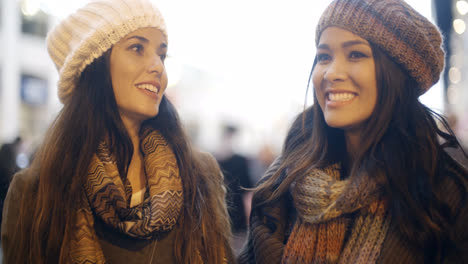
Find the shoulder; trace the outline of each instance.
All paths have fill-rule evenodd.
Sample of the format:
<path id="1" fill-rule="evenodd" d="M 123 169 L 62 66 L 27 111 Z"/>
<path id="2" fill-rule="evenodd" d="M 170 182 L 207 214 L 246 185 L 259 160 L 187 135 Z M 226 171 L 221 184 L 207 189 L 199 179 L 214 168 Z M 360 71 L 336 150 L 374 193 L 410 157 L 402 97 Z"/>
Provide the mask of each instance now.
<path id="1" fill-rule="evenodd" d="M 268 195 L 272 193 L 277 186 L 273 183 L 263 190 L 260 195 L 258 188 L 254 193 L 252 204 L 252 210 L 250 218 L 248 240 L 243 249 L 239 258 L 239 263 L 270 263 L 279 262 L 283 251 L 285 240 L 291 224 L 290 213 L 291 205 L 287 195 L 283 195 L 278 199 L 274 201 L 266 203 L 266 198 L 262 195 Z M 272 163 L 262 178 L 259 183 L 261 185 L 270 179 L 279 169 L 283 158 L 280 156 Z"/>
<path id="2" fill-rule="evenodd" d="M 217 161 L 212 154 L 211 154 L 207 152 L 197 150 L 194 155 L 195 155 L 198 160 L 200 161 L 201 165 L 202 166 L 206 169 L 217 171 L 220 171 L 219 165 Z"/>
<path id="3" fill-rule="evenodd" d="M 468 223 L 468 172 L 465 167 L 455 160 L 449 155 L 443 152 L 442 157 L 443 161 L 441 171 L 441 181 L 438 185 L 438 192 L 442 194 L 442 200 L 449 207 L 453 217 L 451 218 L 447 232 L 456 247 L 448 249 L 448 257 L 450 258 L 458 256 L 468 262 L 468 226 L 465 224 Z"/>
<path id="4" fill-rule="evenodd" d="M 468 149 L 462 149 L 462 147 L 458 147 L 460 148 L 444 148 L 444 154 L 448 154 L 448 156 L 449 156 L 466 170 L 468 170 L 468 158 L 466 157 L 464 152 L 468 153 Z"/>
<path id="5" fill-rule="evenodd" d="M 434 186 L 436 193 L 439 193 L 441 201 L 448 206 L 449 206 L 452 212 L 459 213 L 468 210 L 468 172 L 465 167 L 464 167 L 451 156 L 445 152 L 442 152 L 438 176 Z M 467 213 L 466 217 L 468 217 Z"/>
<path id="6" fill-rule="evenodd" d="M 281 165 L 283 158 L 282 156 L 278 156 L 270 165 L 264 174 L 261 178 L 259 182 L 259 184 L 261 184 L 270 179 L 279 169 Z"/>
<path id="7" fill-rule="evenodd" d="M 257 209 L 259 214 L 263 214 L 267 211 L 273 211 L 279 214 L 278 210 L 283 211 L 279 208 L 282 208 L 284 204 L 284 198 L 288 195 L 283 195 L 282 198 L 274 202 L 269 203 L 265 203 L 268 199 L 278 187 L 281 182 L 281 178 L 276 182 L 266 184 L 279 169 L 281 165 L 282 159 L 281 155 L 275 159 L 275 160 L 270 166 L 265 173 L 258 183 L 259 185 L 254 193 L 252 201 L 252 208 Z"/>
<path id="8" fill-rule="evenodd" d="M 9 186 L 7 195 L 5 199 L 5 208 L 10 200 L 20 200 L 18 199 L 23 196 L 21 194 L 30 193 L 35 186 L 37 186 L 38 179 L 36 175 L 30 169 L 26 169 L 18 172 L 14 175 L 11 182 Z"/>
<path id="9" fill-rule="evenodd" d="M 453 195 L 457 194 L 459 196 L 466 196 L 468 187 L 468 172 L 467 168 L 462 165 L 459 161 L 455 160 L 453 156 L 444 151 L 441 156 L 442 160 L 440 170 L 440 177 L 441 183 L 439 186 L 445 189 L 445 191 L 450 190 L 454 191 Z M 451 195 L 451 192 L 447 193 Z"/>
<path id="10" fill-rule="evenodd" d="M 37 184 L 37 179 L 31 171 L 30 169 L 26 169 L 19 172 L 15 174 L 11 182 L 4 202 L 3 213 L 1 228 L 1 235 L 3 243 L 8 241 L 9 232 L 11 232 L 17 228 L 17 222 L 19 215 L 20 205 L 24 199 L 26 199 L 27 195 L 33 195 L 33 189 Z M 30 201 L 34 201 L 31 198 Z"/>
<path id="11" fill-rule="evenodd" d="M 195 155 L 202 161 L 211 164 L 217 164 L 217 162 L 213 155 L 210 153 L 203 151 L 197 150 L 196 152 L 195 150 Z"/>
<path id="12" fill-rule="evenodd" d="M 25 191 L 27 191 L 26 189 L 36 185 L 38 178 L 34 175 L 36 174 L 32 173 L 31 169 L 25 169 L 18 172 L 14 175 L 10 184 L 6 200 L 10 196 L 17 196 Z"/>
<path id="13" fill-rule="evenodd" d="M 252 199 L 252 208 L 257 208 L 261 209 L 265 206 L 264 203 L 272 193 L 276 190 L 280 183 L 280 181 L 273 183 L 268 183 L 272 177 L 279 169 L 281 165 L 282 160 L 282 156 L 278 156 L 272 163 L 258 182 L 256 190 L 254 192 Z"/>
<path id="14" fill-rule="evenodd" d="M 197 150 L 195 151 L 194 152 L 194 157 L 198 162 L 200 167 L 204 173 L 214 174 L 218 177 L 214 177 L 217 179 L 223 181 L 224 177 L 217 161 L 212 154 L 203 151 Z"/>

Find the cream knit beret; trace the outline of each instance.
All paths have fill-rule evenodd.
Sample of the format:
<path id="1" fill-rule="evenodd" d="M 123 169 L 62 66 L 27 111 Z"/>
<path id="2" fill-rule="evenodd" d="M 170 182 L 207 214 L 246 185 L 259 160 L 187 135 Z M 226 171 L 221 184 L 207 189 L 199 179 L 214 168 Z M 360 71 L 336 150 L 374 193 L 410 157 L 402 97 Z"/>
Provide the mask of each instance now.
<path id="1" fill-rule="evenodd" d="M 321 34 L 327 27 L 336 26 L 350 31 L 376 45 L 406 71 L 419 85 L 419 94 L 425 93 L 431 86 L 437 82 L 444 67 L 445 54 L 442 48 L 442 37 L 437 27 L 416 11 L 403 0 L 334 0 L 323 13 L 316 28 L 316 44 L 318 44 Z"/>
<path id="2" fill-rule="evenodd" d="M 69 16 L 58 24 L 55 28 L 50 31 L 47 37 L 47 48 L 50 56 L 59 71 L 58 92 L 58 96 L 61 102 L 66 104 L 73 92 L 83 70 L 97 58 L 99 57 L 116 43 L 128 34 L 140 28 L 149 27 L 156 27 L 167 37 L 165 22 L 159 10 L 148 0 L 99 0 L 93 1 Z"/>

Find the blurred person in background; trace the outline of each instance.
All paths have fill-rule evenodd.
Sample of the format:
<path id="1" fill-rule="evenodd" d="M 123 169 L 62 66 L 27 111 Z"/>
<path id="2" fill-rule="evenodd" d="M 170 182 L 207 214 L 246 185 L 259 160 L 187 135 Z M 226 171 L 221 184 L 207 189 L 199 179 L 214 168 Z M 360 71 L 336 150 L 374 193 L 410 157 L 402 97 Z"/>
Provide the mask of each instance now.
<path id="1" fill-rule="evenodd" d="M 402 0 L 334 0 L 322 14 L 316 29 L 316 42 L 317 52 L 310 78 L 314 88 L 314 104 L 297 117 L 286 138 L 282 153 L 269 169 L 254 193 L 248 239 L 239 259 L 241 263 L 468 263 L 468 205 L 467 200 L 468 172 L 445 151 L 451 147 L 462 151 L 459 143 L 444 118 L 423 105 L 417 98 L 438 81 L 444 65 L 441 34 L 433 24 Z M 437 126 L 438 120 L 444 125 L 443 130 Z"/>
<path id="2" fill-rule="evenodd" d="M 20 169 L 17 164 L 17 157 L 19 153 L 22 142 L 21 137 L 16 137 L 13 142 L 6 143 L 1 146 L 0 151 L 0 209 L 2 209 L 5 197 L 7 193 L 10 182 L 14 174 Z M 0 210 L 0 223 L 2 219 L 2 213 Z"/>
<path id="3" fill-rule="evenodd" d="M 250 213 L 251 195 L 250 191 L 244 189 L 252 187 L 249 164 L 249 159 L 243 155 L 235 152 L 234 147 L 236 136 L 238 132 L 237 126 L 225 124 L 222 129 L 221 141 L 219 149 L 215 154 L 217 160 L 224 175 L 224 179 L 227 189 L 226 201 L 228 207 L 228 211 L 231 221 L 231 226 L 234 237 L 233 238 L 233 247 L 237 252 L 245 241 L 245 234 L 247 226 L 248 217 Z"/>
<path id="4" fill-rule="evenodd" d="M 193 149 L 180 122 L 177 112 L 164 93 L 168 82 L 164 63 L 168 46 L 166 27 L 159 10 L 148 0 L 99 0 L 91 2 L 65 19 L 49 33 L 47 40 L 48 50 L 60 73 L 58 86 L 59 98 L 64 105 L 29 168 L 16 174 L 12 181 L 5 203 L 1 234 L 5 263 L 231 263 L 233 258 L 229 245 L 230 233 L 227 211 L 225 205 L 225 190 L 221 173 L 215 159 L 210 155 Z"/>
<path id="5" fill-rule="evenodd" d="M 253 183 L 257 183 L 261 178 L 269 167 L 273 162 L 278 155 L 271 145 L 271 144 L 266 143 L 262 145 L 257 153 L 256 157 L 252 160 L 251 165 L 251 169 L 252 181 Z"/>

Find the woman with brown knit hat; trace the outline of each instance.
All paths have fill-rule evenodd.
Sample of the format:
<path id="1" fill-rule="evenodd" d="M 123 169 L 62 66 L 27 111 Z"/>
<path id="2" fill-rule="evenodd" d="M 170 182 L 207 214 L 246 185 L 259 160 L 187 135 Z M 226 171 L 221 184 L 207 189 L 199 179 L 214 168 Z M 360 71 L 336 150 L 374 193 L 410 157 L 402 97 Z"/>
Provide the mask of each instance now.
<path id="1" fill-rule="evenodd" d="M 441 35 L 436 27 L 402 0 L 335 0 L 326 9 L 320 19 L 316 31 L 316 44 L 317 52 L 310 78 L 314 88 L 314 104 L 299 115 L 289 131 L 281 156 L 273 163 L 256 189 L 253 200 L 248 241 L 239 257 L 241 263 L 468 263 L 468 172 L 447 154 L 446 147 L 461 148 L 444 119 L 419 102 L 417 98 L 438 81 L 444 65 Z"/>
<path id="2" fill-rule="evenodd" d="M 48 51 L 60 74 L 58 91 L 63 107 L 48 133 L 30 168 L 17 174 L 12 181 L 5 203 L 1 234 L 5 263 L 225 263 L 232 262 L 232 253 L 229 247 L 229 222 L 224 200 L 225 192 L 222 175 L 213 156 L 193 150 L 174 107 L 164 93 L 168 82 L 164 63 L 167 53 L 168 41 L 165 23 L 158 9 L 148 0 L 94 0 L 65 19 L 49 33 L 47 40 Z"/>

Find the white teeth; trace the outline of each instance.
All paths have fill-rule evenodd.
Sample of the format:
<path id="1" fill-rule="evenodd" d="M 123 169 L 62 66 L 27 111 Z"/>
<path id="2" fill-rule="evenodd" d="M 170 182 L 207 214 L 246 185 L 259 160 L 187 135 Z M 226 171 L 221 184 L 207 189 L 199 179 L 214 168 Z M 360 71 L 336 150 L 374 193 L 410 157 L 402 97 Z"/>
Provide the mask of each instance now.
<path id="1" fill-rule="evenodd" d="M 158 91 L 157 87 L 153 85 L 149 84 L 141 84 L 136 86 L 139 88 L 144 89 L 145 89 L 149 91 L 157 93 Z"/>
<path id="2" fill-rule="evenodd" d="M 329 93 L 328 95 L 328 99 L 331 101 L 340 101 L 342 102 L 349 101 L 355 97 L 355 94 L 351 93 Z"/>

